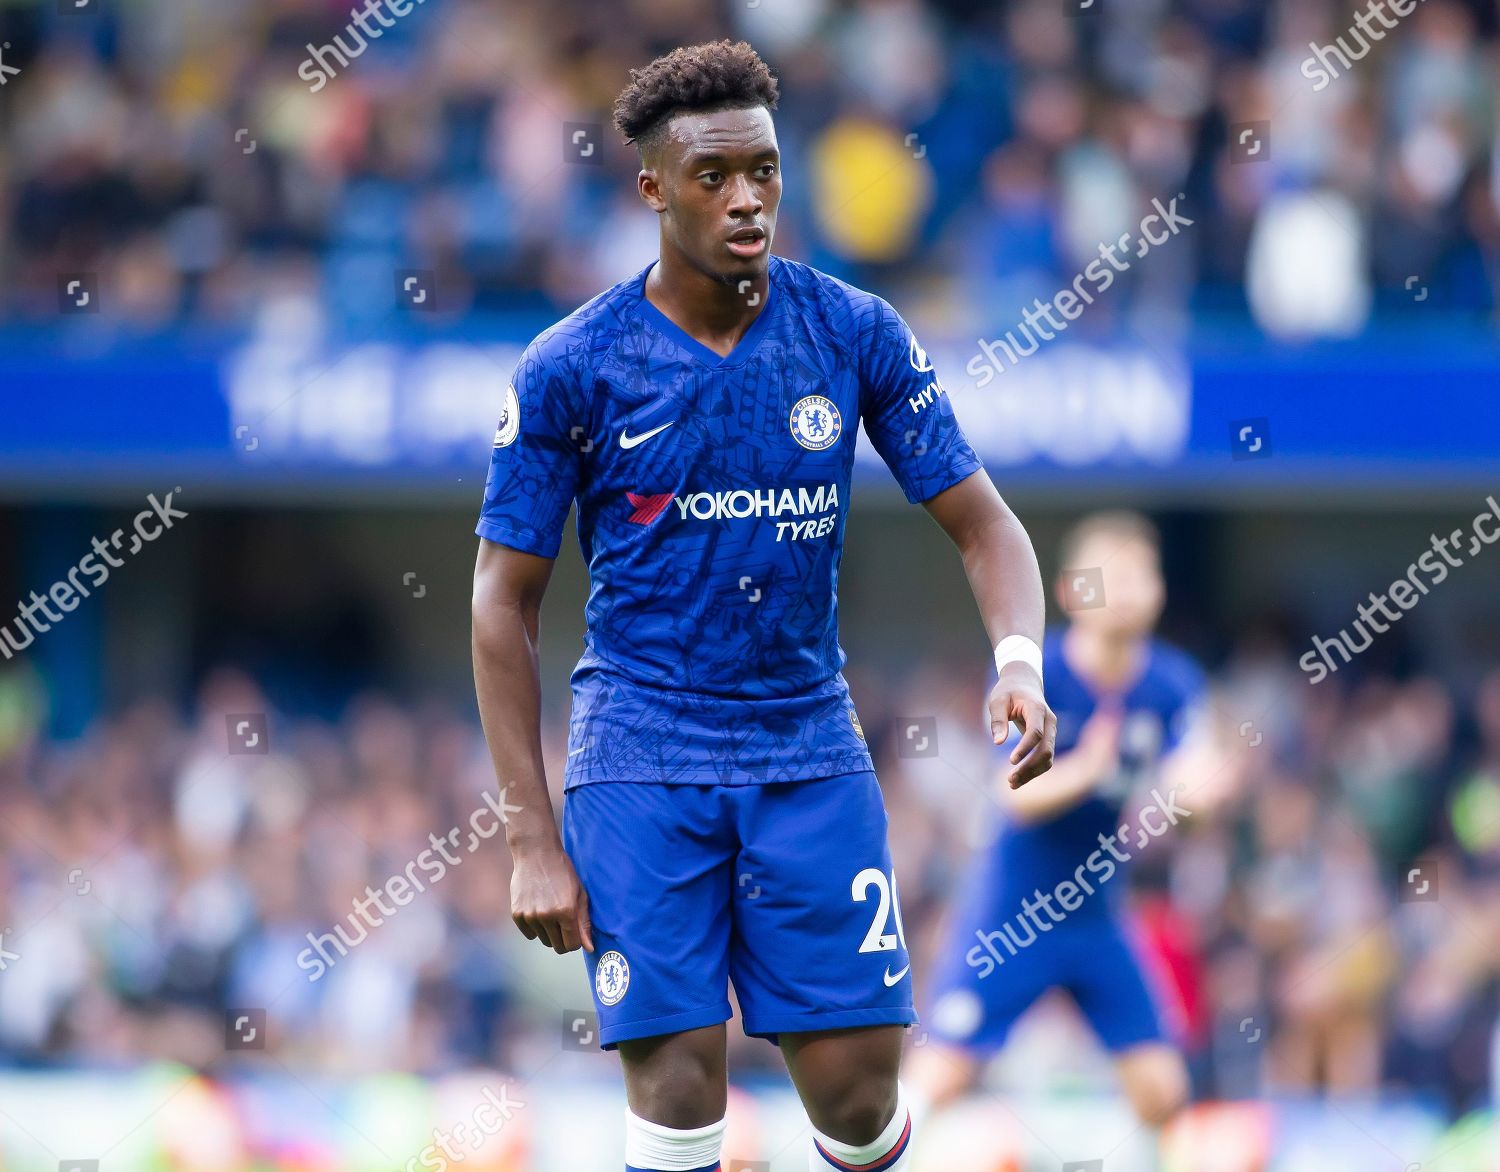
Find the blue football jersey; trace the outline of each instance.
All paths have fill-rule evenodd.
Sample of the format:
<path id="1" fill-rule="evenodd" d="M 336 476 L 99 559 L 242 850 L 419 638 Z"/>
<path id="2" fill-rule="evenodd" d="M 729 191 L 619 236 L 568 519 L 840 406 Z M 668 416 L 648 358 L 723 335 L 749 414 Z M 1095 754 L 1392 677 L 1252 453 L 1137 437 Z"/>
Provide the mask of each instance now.
<path id="1" fill-rule="evenodd" d="M 1061 633 L 1049 633 L 1043 648 L 1045 695 L 1057 718 L 1056 754 L 1072 751 L 1085 724 L 1103 701 L 1122 710 L 1118 770 L 1080 803 L 1052 820 L 1037 823 L 1003 822 L 992 846 L 989 873 L 999 901 L 1028 897 L 1037 889 L 1050 893 L 1061 881 L 1076 879 L 1076 871 L 1092 856 L 1097 856 L 1085 876 L 1109 889 L 1108 896 L 1086 900 L 1073 914 L 1106 912 L 1125 884 L 1111 879 L 1118 861 L 1123 866 L 1141 846 L 1134 829 L 1116 848 L 1122 859 L 1100 851 L 1099 835 L 1112 836 L 1121 828 L 1123 801 L 1142 782 L 1151 782 L 1162 759 L 1180 744 L 1204 696 L 1204 676 L 1195 662 L 1183 652 L 1155 639 L 1148 644 L 1146 663 L 1137 679 L 1124 692 L 1104 698 L 1073 672 L 1064 655 Z M 1014 745 L 1015 734 L 1000 751 L 1005 761 Z M 1028 784 L 1046 785 L 1046 775 Z"/>
<path id="2" fill-rule="evenodd" d="M 872 768 L 842 672 L 845 657 L 837 639 L 836 592 L 857 432 L 860 423 L 911 502 L 925 501 L 981 469 L 927 356 L 904 321 L 885 301 L 803 265 L 772 257 L 766 304 L 732 354 L 722 357 L 684 332 L 646 299 L 648 269 L 597 297 L 535 340 L 524 353 L 505 397 L 477 534 L 485 539 L 540 556 L 555 557 L 568 509 L 577 501 L 578 537 L 591 579 L 585 650 L 572 676 L 573 701 L 566 786 L 605 781 L 739 785 L 829 777 Z"/>

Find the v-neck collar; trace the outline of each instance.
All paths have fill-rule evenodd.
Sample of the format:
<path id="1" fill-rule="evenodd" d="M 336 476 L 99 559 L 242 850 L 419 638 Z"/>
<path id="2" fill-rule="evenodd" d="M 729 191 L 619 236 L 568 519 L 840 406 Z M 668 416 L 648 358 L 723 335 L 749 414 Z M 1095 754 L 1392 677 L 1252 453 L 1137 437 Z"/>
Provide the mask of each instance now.
<path id="1" fill-rule="evenodd" d="M 639 279 L 638 294 L 642 312 L 656 327 L 699 361 L 711 367 L 725 367 L 743 362 L 754 352 L 769 326 L 775 299 L 775 283 L 768 270 L 766 302 L 749 328 L 728 355 L 721 355 L 692 336 L 653 304 L 646 295 L 646 283 L 657 262 L 653 261 L 642 273 Z"/>

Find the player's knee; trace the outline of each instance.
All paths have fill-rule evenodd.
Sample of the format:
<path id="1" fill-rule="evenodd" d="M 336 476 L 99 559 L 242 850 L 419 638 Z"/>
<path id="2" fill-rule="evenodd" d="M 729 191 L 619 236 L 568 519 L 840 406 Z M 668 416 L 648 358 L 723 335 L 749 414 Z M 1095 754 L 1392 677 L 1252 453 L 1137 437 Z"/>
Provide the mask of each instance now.
<path id="1" fill-rule="evenodd" d="M 1172 1086 L 1151 1089 L 1138 1096 L 1135 1103 L 1135 1112 L 1142 1122 L 1152 1127 L 1163 1127 L 1172 1120 L 1185 1105 L 1187 1100 L 1185 1088 Z"/>
<path id="2" fill-rule="evenodd" d="M 656 1039 L 620 1045 L 631 1109 L 639 1116 L 663 1127 L 685 1130 L 704 1126 L 724 1117 L 727 1099 L 727 1079 L 722 1052 L 713 1039 L 681 1035 L 663 1043 Z"/>
<path id="3" fill-rule="evenodd" d="M 817 1117 L 812 1120 L 818 1131 L 843 1143 L 862 1145 L 874 1142 L 889 1124 L 896 1110 L 898 1094 L 895 1079 L 868 1077 L 854 1081 L 843 1093 L 830 1097 L 814 1107 Z"/>
<path id="4" fill-rule="evenodd" d="M 691 1129 L 704 1126 L 724 1117 L 726 1091 L 713 1085 L 711 1080 L 650 1080 L 631 1088 L 631 1109 L 639 1116 L 663 1127 L 677 1129 Z"/>
<path id="5" fill-rule="evenodd" d="M 1188 1088 L 1186 1075 L 1179 1062 L 1153 1063 L 1150 1069 L 1139 1071 L 1126 1082 L 1126 1089 L 1136 1115 L 1147 1125 L 1157 1127 L 1164 1126 L 1185 1106 L 1188 1099 Z"/>
<path id="6" fill-rule="evenodd" d="M 979 1064 L 964 1051 L 935 1042 L 925 1048 L 917 1050 L 907 1066 L 903 1081 L 912 1098 L 914 1119 L 919 1113 L 924 1115 L 945 1108 L 971 1088 L 977 1080 Z"/>

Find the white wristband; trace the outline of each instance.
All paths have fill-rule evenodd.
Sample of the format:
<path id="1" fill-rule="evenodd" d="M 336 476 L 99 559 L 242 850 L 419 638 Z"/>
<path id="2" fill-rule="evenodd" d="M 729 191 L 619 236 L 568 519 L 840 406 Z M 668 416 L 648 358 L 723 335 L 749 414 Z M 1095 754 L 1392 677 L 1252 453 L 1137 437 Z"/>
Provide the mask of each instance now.
<path id="1" fill-rule="evenodd" d="M 1042 676 L 1042 652 L 1037 643 L 1028 637 L 1020 635 L 1009 635 L 1002 639 L 995 649 L 994 655 L 997 672 L 1002 672 L 1009 663 L 1020 661 L 1033 668 L 1040 680 Z"/>

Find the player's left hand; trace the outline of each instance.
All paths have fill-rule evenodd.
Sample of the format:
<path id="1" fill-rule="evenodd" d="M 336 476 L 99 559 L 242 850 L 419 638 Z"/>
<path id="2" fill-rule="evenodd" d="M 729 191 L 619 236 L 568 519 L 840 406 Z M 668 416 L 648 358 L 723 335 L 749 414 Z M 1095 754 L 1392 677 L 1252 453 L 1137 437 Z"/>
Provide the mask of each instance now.
<path id="1" fill-rule="evenodd" d="M 1023 663 L 1011 663 L 1006 666 L 990 696 L 989 707 L 994 744 L 1002 745 L 1009 735 L 1009 726 L 1013 721 L 1024 735 L 1008 758 L 1013 768 L 1006 776 L 1009 786 L 1015 790 L 1050 769 L 1053 762 L 1056 738 L 1056 718 L 1044 699 L 1040 679 L 1032 668 Z"/>

